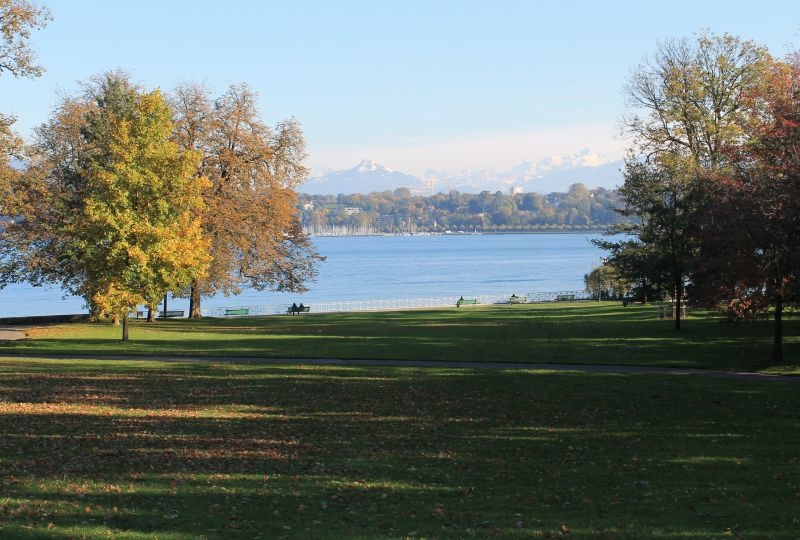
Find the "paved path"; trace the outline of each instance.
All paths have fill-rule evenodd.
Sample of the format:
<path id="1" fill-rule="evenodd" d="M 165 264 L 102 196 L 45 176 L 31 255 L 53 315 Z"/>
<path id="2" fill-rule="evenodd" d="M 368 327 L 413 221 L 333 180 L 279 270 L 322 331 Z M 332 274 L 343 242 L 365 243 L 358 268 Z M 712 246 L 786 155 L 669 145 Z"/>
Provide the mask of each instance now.
<path id="1" fill-rule="evenodd" d="M 747 372 L 675 367 L 663 367 L 624 365 L 590 365 L 568 364 L 500 362 L 472 362 L 417 360 L 348 359 L 278 358 L 232 357 L 167 356 L 100 355 L 83 354 L 79 355 L 19 355 L 20 358 L 56 360 L 83 359 L 109 360 L 181 362 L 240 363 L 271 365 L 300 366 L 304 365 L 323 366 L 393 367 L 509 370 L 524 370 L 622 374 L 648 374 L 682 376 L 699 376 L 719 378 L 782 382 L 800 385 L 800 376 L 784 376 Z M 5 357 L 18 357 L 10 354 Z"/>
<path id="2" fill-rule="evenodd" d="M 29 326 L 3 325 L 0 328 L 0 341 L 12 341 L 22 339 L 27 337 L 27 331 L 33 327 Z"/>
<path id="3" fill-rule="evenodd" d="M 433 368 L 484 369 L 565 371 L 597 373 L 638 374 L 656 374 L 682 376 L 699 376 L 753 380 L 778 381 L 800 384 L 800 377 L 763 374 L 757 373 L 674 367 L 661 367 L 618 365 L 593 365 L 534 363 L 486 362 L 456 362 L 417 360 L 337 359 L 273 358 L 241 357 L 204 357 L 130 356 L 90 355 L 19 355 L 26 358 L 55 359 L 85 358 L 90 359 L 159 361 L 180 362 L 251 363 L 270 365 L 364 366 Z M 16 340 L 25 338 L 31 326 L 0 325 L 0 340 Z"/>

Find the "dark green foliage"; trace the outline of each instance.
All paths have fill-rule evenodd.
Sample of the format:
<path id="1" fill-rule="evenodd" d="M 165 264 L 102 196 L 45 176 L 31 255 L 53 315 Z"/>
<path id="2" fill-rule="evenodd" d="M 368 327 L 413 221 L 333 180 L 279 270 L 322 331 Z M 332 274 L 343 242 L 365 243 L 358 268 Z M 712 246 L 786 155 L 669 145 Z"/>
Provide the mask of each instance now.
<path id="1" fill-rule="evenodd" d="M 624 205 L 618 212 L 631 221 L 609 229 L 611 233 L 622 233 L 626 236 L 618 241 L 602 240 L 594 243 L 609 252 L 608 263 L 637 290 L 636 295 L 646 298 L 648 289 L 656 291 L 659 298 L 668 297 L 681 304 L 685 286 L 697 257 L 697 244 L 696 235 L 703 196 L 693 167 L 680 160 L 654 162 L 639 160 L 631 157 L 626 161 L 625 182 L 620 191 Z M 675 319 L 675 328 L 680 329 L 680 316 Z"/>

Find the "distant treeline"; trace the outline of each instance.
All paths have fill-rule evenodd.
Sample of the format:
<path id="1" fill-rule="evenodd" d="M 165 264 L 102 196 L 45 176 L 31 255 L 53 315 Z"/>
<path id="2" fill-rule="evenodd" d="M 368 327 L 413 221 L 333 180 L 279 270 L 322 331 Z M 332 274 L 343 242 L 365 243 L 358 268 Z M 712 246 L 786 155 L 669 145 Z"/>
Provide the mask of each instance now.
<path id="1" fill-rule="evenodd" d="M 604 229 L 622 218 L 613 209 L 621 207 L 622 201 L 616 190 L 596 189 L 590 190 L 579 183 L 572 185 L 566 193 L 553 193 L 546 195 L 535 193 L 506 194 L 486 191 L 476 194 L 454 192 L 423 196 L 414 195 L 406 188 L 367 194 L 334 195 L 300 195 L 303 228 L 314 235 L 337 232 L 359 234 L 407 233 L 457 231 L 510 232 L 553 230 L 558 231 Z"/>

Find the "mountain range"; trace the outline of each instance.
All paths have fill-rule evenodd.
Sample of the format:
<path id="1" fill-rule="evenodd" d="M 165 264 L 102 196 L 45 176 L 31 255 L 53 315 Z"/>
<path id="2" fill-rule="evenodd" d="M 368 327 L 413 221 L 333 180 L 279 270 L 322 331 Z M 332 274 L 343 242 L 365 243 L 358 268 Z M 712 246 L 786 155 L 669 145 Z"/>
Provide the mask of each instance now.
<path id="1" fill-rule="evenodd" d="M 397 171 L 368 159 L 347 170 L 329 171 L 309 179 L 298 190 L 307 194 L 326 195 L 365 193 L 407 188 L 416 193 L 429 194 L 454 190 L 464 193 L 477 193 L 485 191 L 508 193 L 512 188 L 521 188 L 523 192 L 535 192 L 544 194 L 556 192 L 566 192 L 573 183 L 583 183 L 588 189 L 600 188 L 613 189 L 622 184 L 622 160 L 609 160 L 587 149 L 569 156 L 551 156 L 535 162 L 524 161 L 509 170 L 499 171 L 490 169 L 453 171 L 427 170 L 421 177 Z"/>

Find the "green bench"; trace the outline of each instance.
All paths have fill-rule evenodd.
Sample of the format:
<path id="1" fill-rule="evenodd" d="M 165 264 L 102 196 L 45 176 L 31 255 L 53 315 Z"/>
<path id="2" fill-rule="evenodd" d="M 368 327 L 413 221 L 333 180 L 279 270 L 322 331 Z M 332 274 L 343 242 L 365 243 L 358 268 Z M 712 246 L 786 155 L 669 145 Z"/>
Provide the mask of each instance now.
<path id="1" fill-rule="evenodd" d="M 302 304 L 299 306 L 294 305 L 287 308 L 287 314 L 291 314 L 308 313 L 310 312 L 310 306 L 303 306 Z"/>
<path id="2" fill-rule="evenodd" d="M 574 294 L 564 294 L 556 296 L 555 301 L 559 302 L 568 301 L 572 301 L 576 298 Z"/>
<path id="3" fill-rule="evenodd" d="M 508 299 L 507 303 L 510 304 L 523 304 L 527 303 L 527 296 L 518 296 L 514 294 L 512 294 L 512 296 Z"/>
<path id="4" fill-rule="evenodd" d="M 462 297 L 457 301 L 456 305 L 457 307 L 461 307 L 463 305 L 474 305 L 478 303 L 477 299 L 473 298 L 474 299 L 466 299 Z"/>
<path id="5" fill-rule="evenodd" d="M 165 313 L 164 311 L 158 313 L 158 318 L 184 318 L 184 310 L 176 310 L 172 311 L 168 309 Z"/>
<path id="6" fill-rule="evenodd" d="M 236 316 L 245 316 L 249 315 L 249 308 L 233 308 L 231 309 L 225 309 L 225 317 Z"/>

